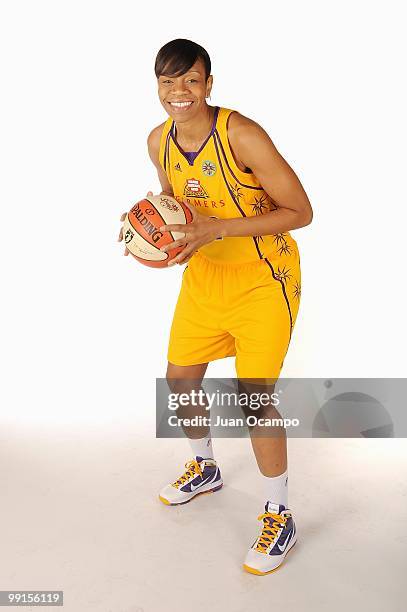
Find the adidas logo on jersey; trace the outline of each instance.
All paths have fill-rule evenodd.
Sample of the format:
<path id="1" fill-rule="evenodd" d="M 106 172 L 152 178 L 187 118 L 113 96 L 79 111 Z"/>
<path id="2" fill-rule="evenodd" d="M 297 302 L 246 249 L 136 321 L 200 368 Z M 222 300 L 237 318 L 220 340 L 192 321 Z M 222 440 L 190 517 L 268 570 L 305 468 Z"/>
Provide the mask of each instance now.
<path id="1" fill-rule="evenodd" d="M 182 172 L 182 167 L 181 169 L 180 163 L 178 163 L 174 166 L 175 170 Z"/>

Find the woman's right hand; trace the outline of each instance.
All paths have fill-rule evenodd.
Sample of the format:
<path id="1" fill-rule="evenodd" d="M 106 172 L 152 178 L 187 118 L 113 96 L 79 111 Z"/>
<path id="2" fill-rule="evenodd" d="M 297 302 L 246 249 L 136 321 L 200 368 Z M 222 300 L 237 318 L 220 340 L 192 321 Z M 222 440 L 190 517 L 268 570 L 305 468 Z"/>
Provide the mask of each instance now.
<path id="1" fill-rule="evenodd" d="M 123 226 L 122 226 L 119 233 L 118 240 L 119 242 L 123 240 Z M 123 223 L 126 217 L 127 213 L 128 212 L 125 212 L 121 215 L 120 220 Z M 125 249 L 123 254 L 128 257 L 129 251 L 125 245 Z M 146 197 L 154 195 L 152 191 L 148 191 L 147 195 L 148 196 Z"/>

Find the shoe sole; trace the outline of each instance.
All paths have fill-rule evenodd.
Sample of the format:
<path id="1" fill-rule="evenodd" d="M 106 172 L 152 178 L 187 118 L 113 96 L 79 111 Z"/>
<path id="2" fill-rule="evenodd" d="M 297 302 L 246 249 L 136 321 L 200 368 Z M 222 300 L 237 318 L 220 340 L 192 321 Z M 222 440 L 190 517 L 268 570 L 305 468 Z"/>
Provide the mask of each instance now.
<path id="1" fill-rule="evenodd" d="M 200 495 L 208 494 L 209 493 L 213 493 L 219 490 L 223 487 L 223 482 L 222 484 L 214 488 L 207 491 L 198 492 L 195 494 L 189 499 L 185 501 L 172 503 L 168 500 L 160 495 L 158 496 L 161 502 L 162 502 L 166 505 L 174 506 L 179 505 L 183 505 L 190 502 L 191 501 Z"/>
<path id="2" fill-rule="evenodd" d="M 297 540 L 296 540 L 293 545 L 289 548 L 281 563 L 276 567 L 271 570 L 265 572 L 261 572 L 261 571 L 251 567 L 244 564 L 243 565 L 243 569 L 248 572 L 255 575 L 259 575 L 261 576 L 269 574 L 277 570 L 283 565 L 286 558 L 289 552 L 293 549 L 297 542 Z"/>

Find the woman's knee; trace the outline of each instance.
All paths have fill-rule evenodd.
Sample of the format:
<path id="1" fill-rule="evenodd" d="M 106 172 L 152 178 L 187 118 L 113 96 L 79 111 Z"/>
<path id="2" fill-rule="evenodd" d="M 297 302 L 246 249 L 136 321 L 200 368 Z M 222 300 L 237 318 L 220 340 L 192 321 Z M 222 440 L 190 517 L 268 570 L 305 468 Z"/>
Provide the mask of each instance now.
<path id="1" fill-rule="evenodd" d="M 188 393 L 193 389 L 200 388 L 201 383 L 207 369 L 208 363 L 199 364 L 187 366 L 180 366 L 168 362 L 166 377 L 167 383 L 172 393 Z"/>

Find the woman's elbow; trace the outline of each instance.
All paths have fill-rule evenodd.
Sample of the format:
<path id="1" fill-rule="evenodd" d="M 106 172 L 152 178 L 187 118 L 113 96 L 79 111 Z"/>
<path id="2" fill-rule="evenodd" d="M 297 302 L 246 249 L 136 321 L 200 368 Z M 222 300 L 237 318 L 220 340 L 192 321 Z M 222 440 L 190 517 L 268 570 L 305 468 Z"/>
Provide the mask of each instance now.
<path id="1" fill-rule="evenodd" d="M 311 206 L 310 206 L 302 213 L 301 217 L 302 223 L 302 227 L 309 225 L 312 222 L 313 218 L 313 211 Z"/>

